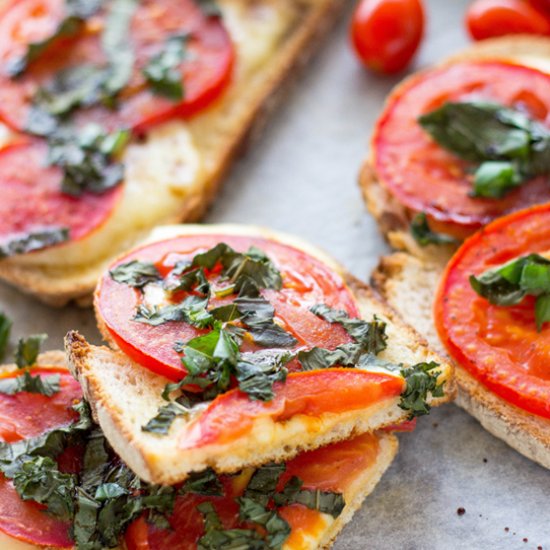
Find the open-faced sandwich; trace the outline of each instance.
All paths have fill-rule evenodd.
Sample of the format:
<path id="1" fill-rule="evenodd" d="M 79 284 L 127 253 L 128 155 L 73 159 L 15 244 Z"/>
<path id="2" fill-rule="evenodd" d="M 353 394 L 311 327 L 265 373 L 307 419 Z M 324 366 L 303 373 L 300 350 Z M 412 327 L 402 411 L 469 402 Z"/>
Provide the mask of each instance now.
<path id="1" fill-rule="evenodd" d="M 199 219 L 214 196 L 221 178 L 251 129 L 273 105 L 275 92 L 290 78 L 296 65 L 307 57 L 343 2 L 338 0 L 3 0 L 0 4 L 0 195 L 0 277 L 54 305 L 90 296 L 101 271 L 120 253 L 135 243 L 158 224 Z"/>
<path id="2" fill-rule="evenodd" d="M 550 204 L 519 211 L 494 221 L 465 241 L 447 265 L 400 252 L 383 259 L 373 279 L 375 285 L 394 308 L 439 350 L 449 355 L 455 362 L 458 390 L 457 403 L 477 418 L 486 429 L 526 456 L 550 469 L 550 357 L 549 352 L 550 326 L 550 281 L 549 238 Z"/>
<path id="3" fill-rule="evenodd" d="M 82 336 L 71 331 L 65 339 L 69 365 L 80 384 L 104 433 L 116 452 L 141 478 L 156 483 L 174 483 L 209 466 L 223 473 L 274 460 L 287 460 L 304 451 L 403 422 L 428 412 L 431 405 L 447 401 L 454 392 L 451 367 L 439 357 L 369 289 L 316 249 L 288 237 L 245 226 L 182 226 L 158 228 L 150 241 L 117 259 L 100 279 L 94 299 L 98 325 L 110 347 L 90 346 Z"/>
<path id="4" fill-rule="evenodd" d="M 372 137 L 370 156 L 363 168 L 360 179 L 361 187 L 369 208 L 392 246 L 409 250 L 418 255 L 444 256 L 460 241 L 494 219 L 511 212 L 550 200 L 550 38 L 519 36 L 483 41 L 439 65 L 409 77 L 391 93 Z M 431 243 L 438 247 L 425 247 Z"/>
<path id="5" fill-rule="evenodd" d="M 152 485 L 139 479 L 114 452 L 100 429 L 93 421 L 79 385 L 66 368 L 63 352 L 49 352 L 33 358 L 31 348 L 37 349 L 33 342 L 18 365 L 0 367 L 0 548 L 4 550 L 61 549 L 101 550 L 109 548 L 132 550 L 219 550 L 232 548 L 297 550 L 326 548 L 372 490 L 395 455 L 398 440 L 389 433 L 365 434 L 306 453 L 286 462 L 244 469 L 231 475 L 218 475 L 210 469 L 194 475 L 180 484 L 168 486 Z"/>

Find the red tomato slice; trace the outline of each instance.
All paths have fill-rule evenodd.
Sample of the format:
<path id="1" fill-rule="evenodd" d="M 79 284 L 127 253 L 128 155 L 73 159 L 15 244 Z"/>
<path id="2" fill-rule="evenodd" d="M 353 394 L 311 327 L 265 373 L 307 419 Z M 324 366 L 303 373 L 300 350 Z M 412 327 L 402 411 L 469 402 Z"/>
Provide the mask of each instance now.
<path id="1" fill-rule="evenodd" d="M 207 500 L 213 502 L 225 527 L 230 528 L 239 527 L 238 509 L 233 498 L 241 495 L 246 485 L 238 483 L 240 476 L 233 478 L 226 476 L 221 479 L 226 493 L 226 497 L 205 497 L 197 495 L 186 495 L 177 497 L 174 513 L 169 521 L 174 529 L 170 531 L 156 528 L 141 518 L 130 525 L 124 537 L 128 550 L 196 550 L 197 541 L 203 535 L 203 519 L 196 506 Z M 286 464 L 286 471 L 281 477 L 280 490 L 290 477 L 295 475 L 304 480 L 304 488 L 343 492 L 368 468 L 374 464 L 377 459 L 379 451 L 379 440 L 374 434 L 364 434 L 353 439 L 333 444 L 317 450 L 303 453 Z M 290 524 L 292 531 L 286 544 L 292 544 L 293 539 L 299 540 L 304 533 L 316 530 L 317 525 L 321 523 L 319 512 L 307 508 L 301 505 L 292 505 L 279 508 L 279 514 Z"/>
<path id="2" fill-rule="evenodd" d="M 60 426 L 66 425 L 74 421 L 78 416 L 72 408 L 73 404 L 82 398 L 81 388 L 66 369 L 53 369 L 33 368 L 31 374 L 43 376 L 59 374 L 61 378 L 61 390 L 51 397 L 23 392 L 13 395 L 0 394 L 0 441 L 11 443 L 23 439 L 36 436 Z M 73 548 L 73 543 L 69 536 L 69 524 L 44 514 L 44 507 L 32 501 L 23 501 L 16 492 L 12 483 L 0 474 L 0 530 L 12 537 L 34 545 L 58 548 Z M 73 471 L 75 462 L 74 452 L 66 452 L 60 462 L 64 471 Z M 14 373 L 1 378 L 15 377 L 19 373 Z"/>
<path id="3" fill-rule="evenodd" d="M 238 251 L 245 251 L 252 245 L 262 249 L 271 259 L 283 274 L 283 288 L 280 292 L 264 291 L 264 295 L 274 306 L 277 318 L 298 340 L 298 347 L 322 346 L 332 349 L 351 340 L 343 329 L 320 319 L 308 310 L 317 303 L 325 303 L 332 307 L 346 310 L 354 318 L 359 315 L 355 300 L 341 276 L 316 259 L 292 247 L 262 238 L 222 235 L 191 235 L 157 243 L 143 247 L 118 260 L 115 266 L 135 259 L 154 262 L 164 274 L 179 260 L 189 259 L 223 241 Z M 174 380 L 179 380 L 186 374 L 179 355 L 174 351 L 173 346 L 177 340 L 187 341 L 204 332 L 182 322 L 171 322 L 155 327 L 133 321 L 137 307 L 142 299 L 140 292 L 126 285 L 114 282 L 107 272 L 100 281 L 96 293 L 95 307 L 98 318 L 123 352 L 148 369 Z M 213 298 L 211 303 L 216 306 L 224 301 Z M 251 344 L 248 349 L 255 349 Z"/>
<path id="4" fill-rule="evenodd" d="M 84 193 L 77 198 L 60 192 L 62 175 L 57 167 L 45 167 L 47 151 L 47 146 L 40 141 L 35 140 L 12 145 L 0 151 L 0 194 L 3 198 L 0 202 L 0 244 L 6 243 L 17 237 L 22 237 L 26 234 L 47 229 L 68 228 L 70 240 L 78 240 L 88 235 L 108 219 L 121 196 L 123 188 L 119 186 L 102 194 Z"/>
<path id="5" fill-rule="evenodd" d="M 118 108 L 114 111 L 104 107 L 97 107 L 82 112 L 78 118 L 78 123 L 97 122 L 109 129 L 125 127 L 141 132 L 151 126 L 175 117 L 189 117 L 205 107 L 217 97 L 230 80 L 234 59 L 233 45 L 221 19 L 206 16 L 194 0 L 144 0 L 139 3 L 133 18 L 129 35 L 135 56 L 135 67 L 129 83 L 121 95 Z M 28 119 L 31 100 L 35 91 L 46 83 L 60 70 L 88 64 L 103 66 L 106 61 L 101 45 L 101 32 L 105 23 L 105 12 L 90 19 L 80 37 L 70 48 L 54 48 L 49 54 L 35 61 L 22 77 L 14 79 L 4 76 L 0 77 L 0 119 L 14 129 L 23 130 Z M 163 50 L 167 38 L 174 34 L 188 34 L 187 55 L 181 66 L 182 80 L 185 92 L 183 101 L 173 101 L 151 93 L 142 74 L 142 70 L 151 58 Z M 15 19 L 38 0 L 21 0 L 15 3 L 0 16 L 4 19 Z M 60 22 L 64 0 L 49 0 Z M 3 49 L 9 52 L 20 49 L 21 37 L 14 45 L 9 42 Z M 49 17 L 43 24 L 49 31 L 52 25 Z M 12 31 L 4 39 L 14 40 Z M 48 34 L 41 30 L 36 34 Z"/>
<path id="6" fill-rule="evenodd" d="M 471 62 L 465 61 L 425 72 L 409 80 L 392 95 L 377 125 L 373 139 L 374 164 L 381 183 L 405 206 L 415 212 L 426 212 L 430 219 L 441 224 L 434 229 L 464 237 L 495 218 L 512 211 L 549 200 L 550 194 L 547 178 L 541 177 L 532 180 L 500 199 L 473 198 L 468 195 L 472 189 L 472 176 L 466 172 L 466 163 L 436 144 L 417 122 L 419 116 L 440 106 L 447 101 L 488 100 L 525 111 L 532 117 L 550 126 L 550 76 L 531 68 L 496 62 Z"/>
<path id="7" fill-rule="evenodd" d="M 435 306 L 435 318 L 439 335 L 453 358 L 472 375 L 498 396 L 522 409 L 550 419 L 550 328 L 547 324 L 539 334 L 536 329 L 533 299 L 525 299 L 520 304 L 509 307 L 499 307 L 478 296 L 471 287 L 468 279 L 472 274 L 478 275 L 488 269 L 521 255 L 532 252 L 544 253 L 550 249 L 550 203 L 521 211 L 499 219 L 467 240 L 451 260 L 441 281 Z"/>
<path id="8" fill-rule="evenodd" d="M 274 385 L 275 397 L 269 402 L 251 400 L 247 394 L 235 389 L 217 397 L 197 419 L 186 427 L 180 435 L 179 449 L 199 448 L 214 443 L 222 445 L 244 436 L 249 432 L 257 418 L 269 417 L 276 422 L 283 422 L 297 415 L 305 415 L 314 417 L 327 413 L 341 413 L 366 408 L 374 404 L 401 394 L 404 388 L 404 379 L 387 374 L 375 373 L 352 369 L 331 368 L 326 370 L 289 373 L 286 382 Z"/>
<path id="9" fill-rule="evenodd" d="M 40 42 L 49 38 L 55 33 L 59 23 L 63 18 L 65 11 L 65 2 L 61 0 L 11 0 L 4 3 L 0 15 L 0 35 L 3 39 L 0 43 L 0 64 L 5 67 L 15 60 L 22 58 L 26 54 L 28 44 Z"/>

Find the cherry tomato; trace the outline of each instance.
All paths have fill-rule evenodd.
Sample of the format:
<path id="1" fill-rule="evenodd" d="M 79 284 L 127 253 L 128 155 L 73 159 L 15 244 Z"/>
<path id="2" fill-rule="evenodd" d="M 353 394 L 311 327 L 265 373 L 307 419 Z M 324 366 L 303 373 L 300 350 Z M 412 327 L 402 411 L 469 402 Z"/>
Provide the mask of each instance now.
<path id="1" fill-rule="evenodd" d="M 400 71 L 407 67 L 417 50 L 424 32 L 425 18 L 422 0 L 362 0 L 357 7 L 352 20 L 351 31 L 351 37 L 353 45 L 358 56 L 365 66 L 378 72 L 390 74 Z"/>
<path id="2" fill-rule="evenodd" d="M 466 15 L 466 26 L 473 39 L 478 40 L 512 34 L 534 34 L 545 35 L 550 34 L 550 20 L 541 12 L 527 2 L 520 0 L 476 0 L 470 6 Z"/>

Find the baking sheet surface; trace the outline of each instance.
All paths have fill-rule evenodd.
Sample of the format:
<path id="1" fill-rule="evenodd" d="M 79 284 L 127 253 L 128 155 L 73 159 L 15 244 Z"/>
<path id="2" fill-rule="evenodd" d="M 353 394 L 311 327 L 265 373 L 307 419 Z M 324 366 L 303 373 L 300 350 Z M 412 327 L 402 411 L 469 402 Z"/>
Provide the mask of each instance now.
<path id="1" fill-rule="evenodd" d="M 358 66 L 347 44 L 347 19 L 333 32 L 304 73 L 285 105 L 274 116 L 256 148 L 238 163 L 206 221 L 259 224 L 296 234 L 324 248 L 356 275 L 365 280 L 381 254 L 387 252 L 374 223 L 365 212 L 356 183 L 359 166 L 366 151 L 368 137 L 388 91 L 400 78 L 370 76 Z M 400 436 L 400 454 L 372 495 L 337 540 L 335 550 L 403 550 L 550 549 L 550 472 L 527 460 L 484 431 L 478 423 L 454 405 L 448 405 L 421 419 L 415 433 Z M 13 338 L 36 332 L 47 332 L 50 336 L 47 347 L 60 348 L 66 330 L 76 328 L 93 341 L 99 341 L 91 312 L 70 308 L 55 310 L 38 304 L 8 287 L 0 285 L 0 304 L 14 320 Z M 431 0 L 427 4 L 430 19 L 428 33 L 415 67 L 427 66 L 467 44 L 462 22 L 467 0 Z"/>

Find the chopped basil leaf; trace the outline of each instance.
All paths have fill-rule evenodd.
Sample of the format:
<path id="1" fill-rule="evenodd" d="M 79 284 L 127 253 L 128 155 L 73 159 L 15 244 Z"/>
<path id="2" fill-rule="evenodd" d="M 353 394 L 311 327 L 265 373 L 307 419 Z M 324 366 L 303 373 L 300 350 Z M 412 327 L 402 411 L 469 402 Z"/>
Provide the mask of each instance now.
<path id="1" fill-rule="evenodd" d="M 203 514 L 204 520 L 204 534 L 199 540 L 197 544 L 197 550 L 266 550 L 266 545 L 264 540 L 258 531 L 250 529 L 233 529 L 225 530 L 218 516 L 215 508 L 212 502 L 208 501 L 198 504 L 197 509 Z"/>
<path id="2" fill-rule="evenodd" d="M 160 273 L 153 263 L 145 262 L 141 262 L 133 259 L 132 261 L 122 264 L 109 271 L 111 278 L 118 283 L 125 284 L 137 288 L 142 288 L 151 282 L 155 282 L 161 279 Z"/>
<path id="3" fill-rule="evenodd" d="M 319 317 L 331 323 L 335 323 L 340 324 L 355 341 L 362 346 L 365 351 L 376 354 L 384 350 L 387 346 L 386 324 L 374 317 L 372 321 L 368 322 L 358 318 L 350 318 L 348 314 L 342 310 L 335 310 L 324 304 L 318 304 L 310 308 L 312 312 Z"/>
<path id="4" fill-rule="evenodd" d="M 210 285 L 202 268 L 197 268 L 186 271 L 192 264 L 179 265 L 181 266 L 176 266 L 168 276 L 164 283 L 164 289 L 170 292 L 185 291 L 189 291 L 192 289 L 204 295 L 208 295 L 210 289 Z"/>
<path id="5" fill-rule="evenodd" d="M 283 491 L 274 495 L 274 501 L 277 506 L 284 506 L 296 503 L 301 504 L 311 509 L 320 511 L 320 512 L 331 515 L 335 518 L 339 516 L 345 507 L 344 496 L 340 493 L 317 490 L 302 490 L 303 482 L 294 475 L 286 484 Z"/>
<path id="6" fill-rule="evenodd" d="M 95 493 L 95 500 L 102 502 L 117 498 L 129 494 L 129 490 L 116 483 L 104 483 L 98 486 Z"/>
<path id="7" fill-rule="evenodd" d="M 211 468 L 203 471 L 204 472 L 193 473 L 189 476 L 179 491 L 182 494 L 191 493 L 206 496 L 223 496 L 223 487 L 217 475 Z"/>
<path id="8" fill-rule="evenodd" d="M 174 101 L 181 101 L 184 97 L 183 77 L 180 67 L 186 56 L 186 45 L 188 38 L 187 34 L 169 36 L 162 51 L 150 59 L 148 63 L 143 69 L 143 73 L 153 93 L 160 95 Z"/>
<path id="9" fill-rule="evenodd" d="M 25 392 L 41 394 L 50 397 L 60 391 L 60 375 L 56 374 L 49 376 L 39 376 L 41 375 L 32 376 L 27 370 L 24 374 L 13 378 L 6 378 L 0 379 L 0 394 L 14 395 L 21 392 Z"/>
<path id="10" fill-rule="evenodd" d="M 336 366 L 349 367 L 355 367 L 359 361 L 364 352 L 362 346 L 353 343 L 338 346 L 333 350 L 315 347 L 309 350 L 299 352 L 298 357 L 303 369 L 307 371 L 319 370 L 329 368 Z"/>
<path id="11" fill-rule="evenodd" d="M 249 481 L 243 496 L 252 499 L 266 506 L 276 490 L 280 476 L 285 472 L 287 466 L 283 463 L 275 463 L 271 462 L 256 469 Z"/>
<path id="12" fill-rule="evenodd" d="M 35 334 L 37 335 L 32 335 L 25 339 L 19 339 L 15 355 L 15 360 L 17 367 L 21 369 L 26 367 L 33 366 L 36 362 L 42 343 L 49 337 L 45 334 Z"/>
<path id="13" fill-rule="evenodd" d="M 510 306 L 518 304 L 528 295 L 537 297 L 535 308 L 535 316 L 538 332 L 542 330 L 543 324 L 549 320 L 548 303 L 547 297 L 550 296 L 550 260 L 537 254 L 528 254 L 488 270 L 478 276 L 470 275 L 470 283 L 475 292 L 487 300 L 492 304 L 500 306 Z"/>
<path id="14" fill-rule="evenodd" d="M 236 499 L 240 506 L 239 517 L 242 521 L 255 523 L 265 528 L 267 535 L 266 541 L 267 548 L 280 549 L 291 533 L 290 525 L 278 514 L 276 510 L 269 510 L 259 503 L 252 499 L 245 497 Z"/>
<path id="15" fill-rule="evenodd" d="M 474 188 L 471 196 L 475 197 L 500 198 L 504 197 L 509 191 L 523 183 L 523 178 L 518 169 L 517 165 L 509 161 L 484 161 L 477 169 L 474 176 Z"/>
<path id="16" fill-rule="evenodd" d="M 212 17 L 222 17 L 222 12 L 220 8 L 217 4 L 215 0 L 197 0 L 199 6 L 205 15 Z"/>
<path id="17" fill-rule="evenodd" d="M 430 228 L 427 219 L 426 213 L 417 213 L 411 222 L 410 229 L 412 235 L 416 242 L 421 246 L 426 246 L 430 244 L 451 244 L 458 243 L 456 239 L 448 235 L 434 232 Z"/>
<path id="18" fill-rule="evenodd" d="M 13 237 L 6 241 L 0 243 L 0 258 L 8 257 L 21 254 L 25 254 L 34 251 L 44 249 L 69 240 L 69 230 L 66 228 L 47 228 L 42 230 L 28 233 L 20 236 Z"/>
<path id="19" fill-rule="evenodd" d="M 110 190 L 122 181 L 124 174 L 124 168 L 122 164 L 113 162 L 113 156 L 119 153 L 125 146 L 129 139 L 130 133 L 122 130 L 111 134 L 106 134 L 100 126 L 93 124 L 88 124 L 76 135 L 71 131 L 63 129 L 56 132 L 48 138 L 49 149 L 48 158 L 48 163 L 61 168 L 63 175 L 61 187 L 63 192 L 75 196 L 80 196 L 84 191 L 99 194 Z"/>
<path id="20" fill-rule="evenodd" d="M 550 132 L 544 125 L 520 112 L 494 103 L 474 102 L 447 102 L 441 107 L 420 117 L 418 121 L 437 143 L 464 160 L 480 164 L 475 174 L 473 196 L 495 198 L 500 198 L 532 177 L 550 173 Z"/>
<path id="21" fill-rule="evenodd" d="M 134 321 L 156 326 L 169 322 L 178 321 L 184 321 L 198 328 L 206 328 L 211 326 L 213 322 L 213 316 L 205 309 L 209 299 L 193 295 L 190 295 L 182 302 L 178 304 L 172 304 L 164 306 L 150 308 L 143 304 L 139 305 Z"/>
<path id="22" fill-rule="evenodd" d="M 432 372 L 439 367 L 438 363 L 432 362 L 427 363 L 423 362 L 401 370 L 401 373 L 406 382 L 406 387 L 404 391 L 401 395 L 400 408 L 409 412 L 409 419 L 428 414 L 431 408 L 427 401 L 429 394 L 433 397 L 441 397 L 444 395 L 443 390 L 443 383 L 438 384 L 438 371 Z"/>
<path id="23" fill-rule="evenodd" d="M 0 360 L 4 357 L 9 341 L 12 326 L 12 322 L 7 316 L 4 312 L 0 311 Z"/>
<path id="24" fill-rule="evenodd" d="M 63 521 L 71 520 L 74 513 L 74 506 L 73 495 L 75 490 L 76 476 L 72 474 L 61 473 L 56 462 L 49 457 L 35 456 L 24 462 L 13 477 L 13 484 L 20 497 L 25 501 L 30 500 L 46 506 L 49 514 Z"/>
<path id="25" fill-rule="evenodd" d="M 251 278 L 259 288 L 266 288 L 280 290 L 282 286 L 281 274 L 265 254 L 256 247 L 252 247 L 245 253 L 238 253 L 225 243 L 220 243 L 204 253 L 195 256 L 192 263 L 193 267 L 202 267 L 211 270 L 219 263 L 223 266 L 222 277 L 234 286 L 233 292 L 239 292 L 242 286 Z"/>
<path id="26" fill-rule="evenodd" d="M 273 399 L 274 395 L 273 387 L 276 382 L 285 382 L 288 372 L 286 366 L 292 359 L 294 355 L 288 352 L 280 352 L 269 350 L 252 353 L 243 353 L 237 363 L 235 375 L 239 385 L 239 389 L 247 394 L 250 399 L 266 401 Z"/>
<path id="27" fill-rule="evenodd" d="M 192 407 L 196 402 L 190 394 L 186 394 L 175 401 L 171 401 L 168 405 L 159 408 L 158 413 L 154 418 L 149 421 L 146 425 L 142 427 L 142 431 L 165 435 L 168 433 L 173 422 L 176 417 L 181 416 L 189 415 Z"/>

